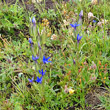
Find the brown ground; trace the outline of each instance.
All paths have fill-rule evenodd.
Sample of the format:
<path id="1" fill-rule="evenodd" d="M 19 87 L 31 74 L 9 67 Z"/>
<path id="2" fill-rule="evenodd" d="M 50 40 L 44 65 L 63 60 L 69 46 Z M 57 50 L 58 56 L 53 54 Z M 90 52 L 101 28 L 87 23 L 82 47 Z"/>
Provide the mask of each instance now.
<path id="1" fill-rule="evenodd" d="M 99 87 L 101 88 L 93 88 L 93 90 L 86 95 L 85 99 L 85 103 L 88 104 L 88 107 L 86 107 L 86 110 L 104 110 L 106 109 L 102 106 L 100 106 L 101 104 L 101 102 L 99 98 L 101 96 L 107 96 L 107 94 L 109 94 L 107 90 L 103 87 Z"/>

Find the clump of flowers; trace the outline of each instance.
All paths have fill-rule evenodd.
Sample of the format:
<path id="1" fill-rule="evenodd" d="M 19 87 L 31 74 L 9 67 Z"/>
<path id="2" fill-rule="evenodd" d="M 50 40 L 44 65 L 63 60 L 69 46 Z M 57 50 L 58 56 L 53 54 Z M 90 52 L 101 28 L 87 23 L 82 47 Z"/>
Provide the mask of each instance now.
<path id="1" fill-rule="evenodd" d="M 42 25 L 46 27 L 47 26 L 49 26 L 49 21 L 48 20 L 44 18 L 42 21 Z"/>
<path id="2" fill-rule="evenodd" d="M 102 19 L 100 20 L 102 21 L 100 21 L 96 24 L 100 27 L 103 27 L 101 26 L 105 24 L 109 21 Z"/>
<path id="3" fill-rule="evenodd" d="M 97 24 L 97 26 L 102 27 L 102 22 L 99 21 Z"/>
<path id="4" fill-rule="evenodd" d="M 92 81 L 94 81 L 98 78 L 94 75 L 96 74 L 91 74 L 90 79 Z"/>
<path id="5" fill-rule="evenodd" d="M 46 70 L 44 72 L 43 69 L 42 69 L 38 71 L 41 75 L 41 77 L 37 77 L 36 81 L 35 79 L 36 82 L 41 84 L 42 83 L 42 79 L 45 74 Z M 45 64 L 50 62 L 52 61 L 48 61 L 50 58 L 51 57 L 45 58 L 45 56 L 43 56 L 43 63 Z M 32 58 L 36 63 L 39 57 L 36 56 L 35 58 L 32 54 Z M 33 83 L 34 79 L 34 77 L 31 78 L 33 79 L 29 79 L 27 80 L 31 83 Z"/>
<path id="6" fill-rule="evenodd" d="M 96 69 L 97 68 L 96 64 L 92 61 L 92 64 L 90 68 L 92 69 Z"/>
<path id="7" fill-rule="evenodd" d="M 63 20 L 65 26 L 69 25 L 69 22 L 67 20 Z"/>
<path id="8" fill-rule="evenodd" d="M 51 40 L 56 40 L 57 38 L 58 37 L 54 34 L 51 36 Z"/>
<path id="9" fill-rule="evenodd" d="M 42 77 L 38 77 L 37 75 L 37 80 L 36 78 L 35 80 L 33 75 L 32 79 L 28 79 L 28 81 L 31 83 L 35 82 L 34 81 L 41 84 L 44 76 L 46 72 L 46 70 L 40 69 L 42 70 L 38 70 L 38 71 L 41 76 Z M 36 56 L 38 55 L 34 56 L 33 48 L 34 44 L 31 38 L 29 38 L 29 41 L 30 45 L 33 55 L 32 54 L 32 59 L 35 63 L 35 69 L 37 73 L 37 71 L 36 67 L 38 67 L 36 65 L 40 64 L 37 62 L 39 60 L 39 56 L 40 56 L 42 55 Z M 44 55 L 42 60 L 43 64 L 47 64 L 48 63 L 52 61 L 49 61 L 50 57 L 46 58 Z M 34 18 L 33 16 L 32 23 L 34 27 L 36 24 L 35 16 Z M 41 53 L 41 48 L 42 50 L 39 40 L 38 43 L 38 48 L 40 51 Z"/>
<path id="10" fill-rule="evenodd" d="M 89 12 L 88 15 L 88 19 L 95 17 L 94 16 L 92 12 Z"/>
<path id="11" fill-rule="evenodd" d="M 45 74 L 46 70 L 44 72 L 43 69 L 41 69 L 42 70 L 39 70 L 40 75 L 41 73 L 41 77 L 37 77 L 36 81 L 35 79 L 36 82 L 41 84 L 42 83 L 42 79 Z M 31 78 L 33 79 L 28 79 L 29 82 L 32 83 L 34 82 L 34 77 Z"/>

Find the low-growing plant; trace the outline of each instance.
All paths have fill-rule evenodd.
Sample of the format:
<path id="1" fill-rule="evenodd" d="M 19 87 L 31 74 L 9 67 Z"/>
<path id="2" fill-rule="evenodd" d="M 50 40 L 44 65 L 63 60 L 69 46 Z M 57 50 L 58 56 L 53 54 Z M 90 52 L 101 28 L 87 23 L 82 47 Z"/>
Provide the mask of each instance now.
<path id="1" fill-rule="evenodd" d="M 18 31 L 23 29 L 25 29 L 23 28 L 27 26 L 24 26 L 24 15 L 25 17 L 24 12 L 23 6 L 22 8 L 20 5 L 17 5 L 19 1 L 15 1 L 17 2 L 14 4 L 10 4 L 12 5 L 4 4 L 3 6 L 3 2 L 1 5 L 0 3 L 0 20 L 1 18 L 0 23 L 0 33 L 3 35 L 7 35 L 9 38 L 11 34 L 12 35 L 15 36 L 12 38 L 16 40 L 16 38 L 13 38 L 18 34 L 15 34 L 15 31 Z"/>

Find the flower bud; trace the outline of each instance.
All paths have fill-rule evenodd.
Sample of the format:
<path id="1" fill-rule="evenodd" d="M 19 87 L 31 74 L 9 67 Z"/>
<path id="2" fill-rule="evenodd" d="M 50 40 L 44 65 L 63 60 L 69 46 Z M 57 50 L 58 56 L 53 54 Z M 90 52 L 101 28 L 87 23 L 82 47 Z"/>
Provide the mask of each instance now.
<path id="1" fill-rule="evenodd" d="M 32 24 L 35 25 L 36 25 L 36 20 L 34 16 L 32 19 Z"/>
<path id="2" fill-rule="evenodd" d="M 83 11 L 82 9 L 79 15 L 80 18 L 84 17 L 83 16 Z"/>

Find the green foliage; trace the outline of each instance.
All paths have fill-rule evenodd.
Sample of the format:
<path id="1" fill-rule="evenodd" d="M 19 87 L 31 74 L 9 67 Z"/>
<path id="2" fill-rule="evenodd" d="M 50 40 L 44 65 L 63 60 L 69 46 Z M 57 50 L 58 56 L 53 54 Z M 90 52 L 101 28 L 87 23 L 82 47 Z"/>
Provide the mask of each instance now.
<path id="1" fill-rule="evenodd" d="M 110 97 L 108 93 L 108 97 L 104 96 L 101 96 L 100 99 L 102 103 L 102 106 L 107 110 L 109 110 L 110 108 Z"/>
<path id="2" fill-rule="evenodd" d="M 55 4 L 55 9 L 39 9 L 37 2 L 35 5 L 39 12 L 39 15 L 33 15 L 32 12 L 28 12 L 29 15 L 25 12 L 23 8 L 16 4 L 8 6 L 9 5 L 4 4 L 0 8 L 0 40 L 1 38 L 0 47 L 0 108 L 2 109 L 21 110 L 25 109 L 30 110 L 60 110 L 58 109 L 64 110 L 72 108 L 73 109 L 78 109 L 85 110 L 87 106 L 91 106 L 86 104 L 86 95 L 90 92 L 95 92 L 91 89 L 97 87 L 102 87 L 106 90 L 107 94 L 101 97 L 98 97 L 101 102 L 98 106 L 109 110 L 109 106 L 110 98 L 108 98 L 110 93 L 110 35 L 106 33 L 109 28 L 109 13 L 110 8 L 108 7 L 108 11 L 104 6 L 108 6 L 109 2 L 103 6 L 100 4 L 95 5 L 91 5 L 91 1 L 87 0 L 80 2 L 79 1 L 73 2 L 60 2 L 61 5 Z M 15 41 L 13 37 L 9 39 L 10 38 L 7 37 L 11 35 L 4 36 L 4 32 L 16 34 L 15 28 L 20 31 L 19 40 Z M 35 82 L 37 76 L 41 76 L 38 71 L 42 69 L 47 71 L 43 77 L 42 84 Z M 29 19 L 31 15 L 36 17 L 36 22 L 35 26 L 30 20 L 30 23 L 24 20 L 24 18 Z M 42 60 L 43 56 L 50 57 L 49 60 L 53 63 L 44 64 Z M 93 13 L 97 22 L 95 23 L 92 22 L 93 18 L 88 19 L 88 15 L 89 11 Z M 29 35 L 25 36 L 25 34 L 21 29 L 28 30 L 24 26 L 24 24 L 29 27 Z M 69 25 L 77 22 L 82 24 L 74 30 L 75 29 Z M 82 9 L 84 14 L 82 21 L 80 23 L 79 17 L 79 13 Z M 107 23 L 102 23 L 101 27 L 97 25 L 102 19 L 108 20 Z M 38 58 L 37 63 L 32 60 L 32 55 L 40 57 Z M 77 39 L 77 33 L 81 36 L 83 36 L 78 43 Z M 35 78 L 32 84 L 29 80 L 33 77 Z M 32 38 L 32 43 L 29 43 L 28 38 Z M 38 43 L 41 47 L 41 51 L 38 45 Z M 92 107 L 95 108 L 96 106 Z M 43 22 L 37 22 L 42 21 Z"/>
<path id="3" fill-rule="evenodd" d="M 17 32 L 22 29 L 24 29 L 24 23 L 25 25 L 24 20 L 24 15 L 25 17 L 24 13 L 24 9 L 18 5 L 16 4 L 19 2 L 15 2 L 17 3 L 8 6 L 7 4 L 0 4 L 0 33 L 4 34 L 2 35 L 7 35 L 7 33 L 9 37 L 9 35 L 13 35 L 12 38 L 14 36 L 15 38 L 15 31 L 17 31 Z"/>

